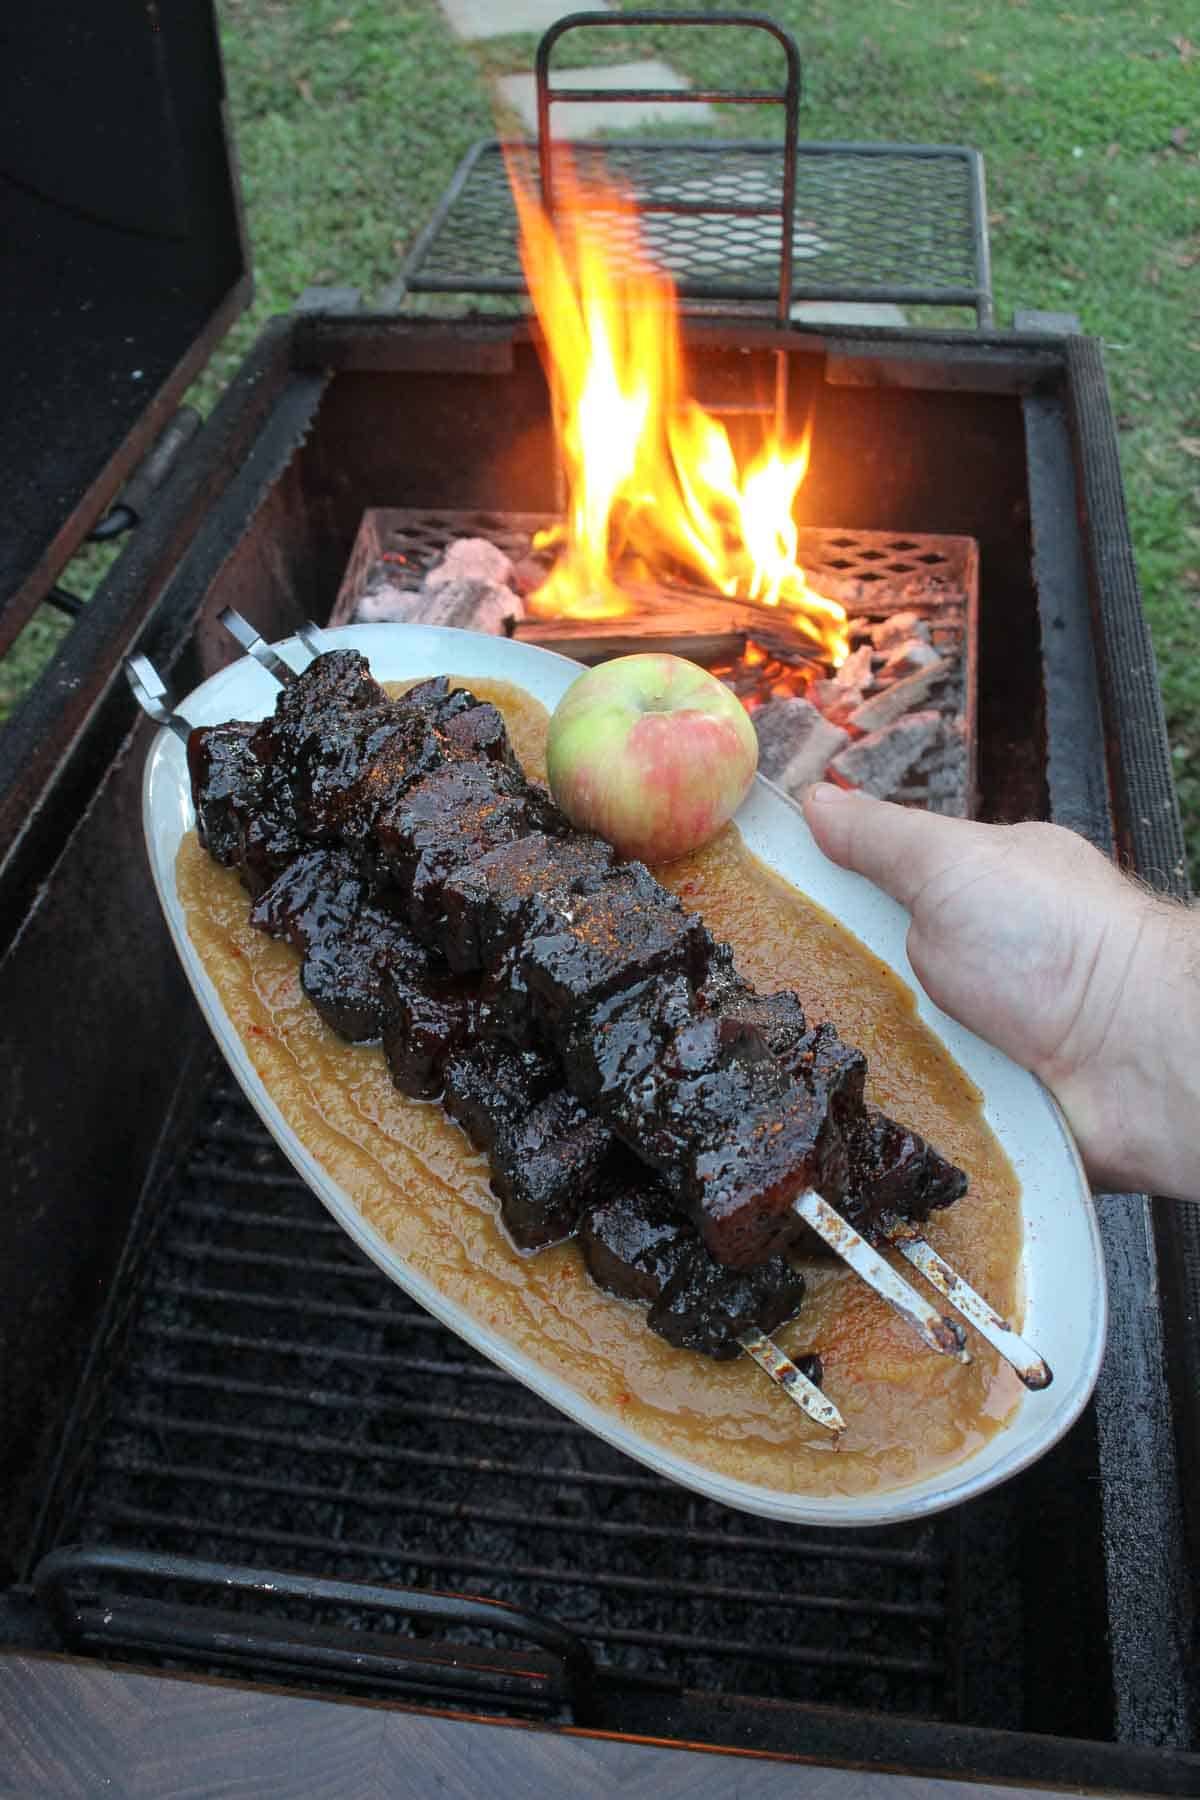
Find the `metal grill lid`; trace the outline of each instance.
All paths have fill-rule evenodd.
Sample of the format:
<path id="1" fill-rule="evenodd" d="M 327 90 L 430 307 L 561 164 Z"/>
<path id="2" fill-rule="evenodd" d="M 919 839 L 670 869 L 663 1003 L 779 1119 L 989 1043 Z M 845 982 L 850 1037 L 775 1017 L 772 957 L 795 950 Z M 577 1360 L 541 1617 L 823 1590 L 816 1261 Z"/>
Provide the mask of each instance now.
<path id="1" fill-rule="evenodd" d="M 248 259 L 222 106 L 223 80 L 212 0 L 190 0 L 160 8 L 123 0 L 98 8 L 80 8 L 69 0 L 42 0 L 6 14 L 0 60 L 0 283 L 7 318 L 0 339 L 0 483 L 4 496 L 0 549 L 0 649 L 15 633 L 167 418 L 215 341 L 250 297 Z"/>

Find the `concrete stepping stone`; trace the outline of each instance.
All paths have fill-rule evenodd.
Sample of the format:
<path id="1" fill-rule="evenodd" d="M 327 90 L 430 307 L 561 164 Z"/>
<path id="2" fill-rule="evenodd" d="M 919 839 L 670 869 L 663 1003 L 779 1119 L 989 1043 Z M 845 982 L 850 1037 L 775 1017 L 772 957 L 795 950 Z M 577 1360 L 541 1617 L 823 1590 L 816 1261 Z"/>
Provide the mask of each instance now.
<path id="1" fill-rule="evenodd" d="M 682 106 L 668 102 L 632 100 L 613 102 L 558 102 L 550 108 L 554 138 L 572 141 L 593 136 L 605 130 L 630 128 L 667 120 L 696 124 L 712 118 L 712 109 L 705 103 Z M 612 66 L 555 70 L 551 73 L 553 87 L 614 90 L 631 88 L 685 91 L 690 87 L 685 78 L 659 60 L 645 60 Z M 495 84 L 498 94 L 516 111 L 532 134 L 537 130 L 536 84 L 534 74 L 516 74 L 500 78 Z"/>
<path id="2" fill-rule="evenodd" d="M 561 0 L 440 0 L 441 8 L 455 32 L 464 39 L 480 39 L 518 33 L 535 33 L 540 35 L 561 17 L 566 9 Z M 590 0 L 589 11 L 611 11 L 605 0 Z"/>

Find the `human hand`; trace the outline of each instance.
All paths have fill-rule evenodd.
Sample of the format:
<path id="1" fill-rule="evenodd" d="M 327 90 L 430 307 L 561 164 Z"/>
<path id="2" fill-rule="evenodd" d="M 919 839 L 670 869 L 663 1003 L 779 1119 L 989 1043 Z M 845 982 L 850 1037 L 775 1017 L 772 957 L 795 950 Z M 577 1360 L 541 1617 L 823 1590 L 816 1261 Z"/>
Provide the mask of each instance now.
<path id="1" fill-rule="evenodd" d="M 1200 1154 L 1195 1126 L 1200 1114 L 1200 931 L 1196 914 L 1154 897 L 1120 875 L 1101 853 L 1075 834 L 1048 824 L 983 825 L 922 813 L 822 784 L 808 795 L 804 811 L 818 844 L 831 859 L 875 882 L 911 911 L 908 951 L 915 973 L 936 1004 L 1043 1079 L 1064 1107 L 1095 1185 L 1200 1196 Z"/>

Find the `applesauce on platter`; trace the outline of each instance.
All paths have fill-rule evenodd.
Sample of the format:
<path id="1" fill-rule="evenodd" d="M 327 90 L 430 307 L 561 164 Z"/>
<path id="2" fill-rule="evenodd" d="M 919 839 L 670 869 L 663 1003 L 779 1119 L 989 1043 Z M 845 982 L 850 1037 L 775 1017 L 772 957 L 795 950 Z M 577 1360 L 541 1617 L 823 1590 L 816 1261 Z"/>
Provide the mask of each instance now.
<path id="1" fill-rule="evenodd" d="M 803 1261 L 809 1289 L 799 1318 L 773 1334 L 788 1354 L 820 1351 L 826 1390 L 847 1421 L 840 1444 L 806 1418 L 746 1356 L 722 1363 L 671 1347 L 646 1329 L 643 1310 L 596 1287 L 572 1242 L 530 1255 L 515 1250 L 500 1227 L 485 1162 L 436 1101 L 411 1100 L 393 1088 L 380 1048 L 347 1044 L 326 1027 L 301 991 L 297 953 L 250 927 L 246 893 L 235 872 L 212 862 L 190 830 L 179 847 L 175 881 L 191 941 L 254 1068 L 294 1135 L 404 1263 L 508 1345 L 648 1443 L 722 1476 L 787 1493 L 831 1497 L 884 1491 L 954 1467 L 999 1430 L 1023 1391 L 1011 1370 L 976 1337 L 969 1365 L 935 1354 L 847 1268 L 821 1259 Z M 919 1018 L 906 985 L 835 920 L 750 854 L 732 824 L 704 849 L 655 873 L 735 949 L 740 970 L 763 991 L 793 988 L 813 1020 L 828 1018 L 868 1056 L 868 1098 L 927 1137 L 970 1176 L 968 1194 L 926 1226 L 927 1237 L 1002 1313 L 1019 1321 L 1020 1184 L 982 1114 L 979 1092 Z M 500 707 L 521 762 L 532 777 L 544 780 L 545 708 L 508 682 L 471 679 L 471 691 Z"/>

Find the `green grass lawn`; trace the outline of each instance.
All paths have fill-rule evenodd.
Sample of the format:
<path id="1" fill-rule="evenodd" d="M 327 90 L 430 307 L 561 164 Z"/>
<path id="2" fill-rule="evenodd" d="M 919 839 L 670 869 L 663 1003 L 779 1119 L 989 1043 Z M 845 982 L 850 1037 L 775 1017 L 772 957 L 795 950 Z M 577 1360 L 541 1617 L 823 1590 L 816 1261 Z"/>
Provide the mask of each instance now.
<path id="1" fill-rule="evenodd" d="M 1156 644 L 1194 867 L 1200 869 L 1200 401 L 1200 37 L 1194 0 L 1161 0 L 1118 8 L 1077 0 L 1069 11 L 1037 0 L 859 0 L 854 6 L 763 0 L 763 7 L 797 37 L 805 67 L 804 136 L 971 142 L 986 156 L 995 288 L 1001 324 L 1018 304 L 1072 310 L 1105 345 L 1142 584 Z M 465 47 L 448 31 L 433 0 L 220 0 L 222 33 L 257 282 L 255 305 L 222 349 L 198 391 L 210 400 L 269 314 L 286 309 L 309 283 L 340 281 L 377 293 L 391 278 L 466 146 L 492 129 L 487 76 L 531 65 L 535 39 L 511 36 Z M 569 39 L 571 61 L 659 53 L 698 82 L 778 82 L 777 49 L 745 38 L 733 69 L 730 34 L 620 28 Z M 762 116 L 730 108 L 716 129 L 762 134 Z M 729 10 L 692 0 L 690 10 Z"/>

